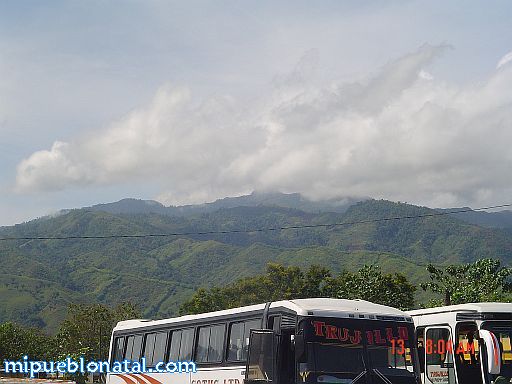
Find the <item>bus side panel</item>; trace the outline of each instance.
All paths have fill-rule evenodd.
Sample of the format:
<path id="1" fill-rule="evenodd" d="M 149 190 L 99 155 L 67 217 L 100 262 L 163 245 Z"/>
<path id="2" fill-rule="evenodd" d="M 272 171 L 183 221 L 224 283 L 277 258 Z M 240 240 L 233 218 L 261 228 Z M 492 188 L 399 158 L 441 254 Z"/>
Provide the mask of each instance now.
<path id="1" fill-rule="evenodd" d="M 143 374 L 108 374 L 106 384 L 165 384 L 169 383 L 176 384 L 190 384 L 191 376 L 195 373 L 147 373 Z"/>
<path id="2" fill-rule="evenodd" d="M 243 384 L 243 380 L 245 375 L 245 366 L 232 366 L 228 367 L 224 366 L 225 367 L 198 368 L 196 373 L 191 374 L 191 384 Z"/>

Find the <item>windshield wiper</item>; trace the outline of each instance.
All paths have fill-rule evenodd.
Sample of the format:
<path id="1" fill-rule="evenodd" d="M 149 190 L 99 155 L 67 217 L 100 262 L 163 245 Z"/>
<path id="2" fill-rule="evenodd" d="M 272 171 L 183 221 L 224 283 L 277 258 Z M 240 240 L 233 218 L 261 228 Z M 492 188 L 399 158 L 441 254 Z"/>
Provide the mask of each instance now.
<path id="1" fill-rule="evenodd" d="M 386 384 L 392 384 L 392 383 L 385 375 L 381 373 L 378 369 L 374 368 L 373 370 L 377 377 L 378 377 L 383 380 Z"/>
<path id="2" fill-rule="evenodd" d="M 365 370 L 363 371 L 358 375 L 354 378 L 350 384 L 354 384 L 355 383 L 360 379 L 366 375 L 367 371 Z"/>

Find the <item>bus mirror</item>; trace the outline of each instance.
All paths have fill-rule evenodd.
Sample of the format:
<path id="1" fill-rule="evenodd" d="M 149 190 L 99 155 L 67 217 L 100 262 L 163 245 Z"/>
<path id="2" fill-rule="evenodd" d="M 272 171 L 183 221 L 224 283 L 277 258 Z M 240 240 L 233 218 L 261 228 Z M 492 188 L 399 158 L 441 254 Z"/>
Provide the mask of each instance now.
<path id="1" fill-rule="evenodd" d="M 483 345 L 485 349 L 486 360 L 487 364 L 487 369 L 490 374 L 499 374 L 501 367 L 501 353 L 498 341 L 495 335 L 491 332 L 487 330 L 480 330 L 479 333 L 480 338 L 483 340 Z"/>
<path id="2" fill-rule="evenodd" d="M 274 382 L 275 365 L 276 359 L 277 337 L 274 331 L 263 329 L 256 330 L 252 329 L 250 334 L 248 356 L 246 366 L 244 384 L 270 384 Z"/>
<path id="3" fill-rule="evenodd" d="M 304 338 L 304 334 L 302 332 L 295 335 L 294 340 L 294 345 L 296 361 L 300 363 L 301 362 L 306 362 L 307 357 L 306 354 L 306 347 Z"/>

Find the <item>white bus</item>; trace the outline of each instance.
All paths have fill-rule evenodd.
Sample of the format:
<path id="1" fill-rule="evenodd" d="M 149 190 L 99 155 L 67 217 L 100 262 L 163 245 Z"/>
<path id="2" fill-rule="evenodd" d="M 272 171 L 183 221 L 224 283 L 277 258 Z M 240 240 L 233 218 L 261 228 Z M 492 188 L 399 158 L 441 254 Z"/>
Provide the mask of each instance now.
<path id="1" fill-rule="evenodd" d="M 408 312 L 413 318 L 415 324 L 421 370 L 422 382 L 426 384 L 491 384 L 512 383 L 512 351 L 511 347 L 512 329 L 512 303 L 474 303 L 416 310 Z"/>
<path id="2" fill-rule="evenodd" d="M 161 361 L 194 361 L 197 366 L 197 373 L 189 373 L 108 374 L 107 384 L 257 384 L 296 384 L 300 383 L 367 384 L 420 384 L 419 370 L 412 318 L 405 313 L 393 308 L 359 300 L 349 300 L 320 298 L 281 301 L 196 315 L 191 315 L 157 321 L 135 320 L 119 322 L 113 331 L 110 352 L 110 362 L 126 360 L 137 361 L 144 356 L 149 368 Z"/>

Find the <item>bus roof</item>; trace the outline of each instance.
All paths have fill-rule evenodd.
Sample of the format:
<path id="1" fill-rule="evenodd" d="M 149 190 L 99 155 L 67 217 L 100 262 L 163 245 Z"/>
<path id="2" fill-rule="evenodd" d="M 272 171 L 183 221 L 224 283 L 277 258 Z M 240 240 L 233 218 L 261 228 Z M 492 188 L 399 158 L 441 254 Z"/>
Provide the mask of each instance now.
<path id="1" fill-rule="evenodd" d="M 278 301 L 272 302 L 270 308 L 286 308 L 300 315 L 334 316 L 337 313 L 345 313 L 375 315 L 381 315 L 409 317 L 407 313 L 391 307 L 372 303 L 364 300 L 355 300 L 320 298 L 311 298 L 309 299 L 299 299 Z M 122 321 L 117 324 L 114 330 L 121 330 L 141 327 L 156 326 L 175 323 L 192 322 L 199 320 L 217 317 L 236 315 L 264 310 L 266 304 L 257 304 L 248 306 L 206 313 L 194 315 L 187 315 L 173 318 L 158 320 L 150 320 L 138 319 Z"/>
<path id="2" fill-rule="evenodd" d="M 485 303 L 473 303 L 454 305 L 421 309 L 409 311 L 405 312 L 409 315 L 413 317 L 417 316 L 433 314 L 455 312 L 475 312 L 496 313 L 505 312 L 512 313 L 512 303 L 483 302 Z"/>

